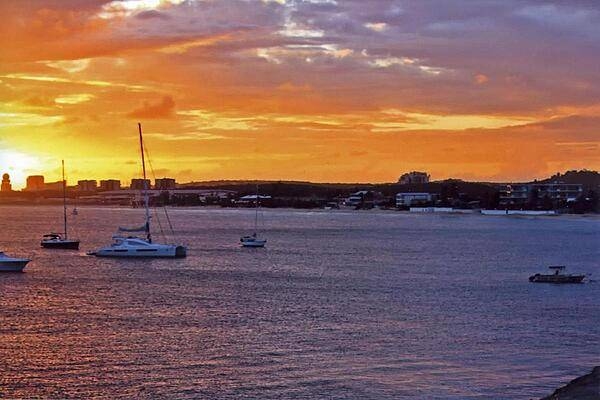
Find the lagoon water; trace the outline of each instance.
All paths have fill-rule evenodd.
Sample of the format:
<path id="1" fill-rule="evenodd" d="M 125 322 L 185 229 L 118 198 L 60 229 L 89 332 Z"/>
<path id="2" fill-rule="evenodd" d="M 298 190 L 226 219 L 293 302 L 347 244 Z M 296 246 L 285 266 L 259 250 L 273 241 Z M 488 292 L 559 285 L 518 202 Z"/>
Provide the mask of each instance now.
<path id="1" fill-rule="evenodd" d="M 81 398 L 350 399 L 527 399 L 541 397 L 600 363 L 600 283 L 558 286 L 528 283 L 528 275 L 545 270 L 547 265 L 568 265 L 572 272 L 600 273 L 600 218 L 571 216 L 529 218 L 464 215 L 417 215 L 388 211 L 315 211 L 267 210 L 262 214 L 268 243 L 266 249 L 243 249 L 238 246 L 239 235 L 250 232 L 253 222 L 253 210 L 205 209 L 174 209 L 169 212 L 180 239 L 189 246 L 189 257 L 178 260 L 118 260 L 87 257 L 84 252 L 108 243 L 117 225 L 140 225 L 142 210 L 81 207 L 74 227 L 83 244 L 80 252 L 38 249 L 40 235 L 61 227 L 61 207 L 0 207 L 0 248 L 13 255 L 31 255 L 34 259 L 22 274 L 0 274 L 0 398 Z"/>

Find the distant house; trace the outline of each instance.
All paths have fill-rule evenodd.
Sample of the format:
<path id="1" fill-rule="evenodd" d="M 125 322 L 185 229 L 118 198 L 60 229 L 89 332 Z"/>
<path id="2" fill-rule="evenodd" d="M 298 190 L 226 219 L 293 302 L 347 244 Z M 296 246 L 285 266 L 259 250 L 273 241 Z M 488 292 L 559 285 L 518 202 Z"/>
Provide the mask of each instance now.
<path id="1" fill-rule="evenodd" d="M 421 193 L 410 192 L 406 193 L 396 193 L 396 207 L 409 207 L 416 204 L 423 204 L 428 203 L 433 201 L 435 195 L 430 193 Z"/>
<path id="2" fill-rule="evenodd" d="M 401 184 L 422 184 L 429 183 L 430 179 L 430 175 L 425 172 L 411 171 L 413 172 L 406 173 L 401 176 L 398 181 Z"/>

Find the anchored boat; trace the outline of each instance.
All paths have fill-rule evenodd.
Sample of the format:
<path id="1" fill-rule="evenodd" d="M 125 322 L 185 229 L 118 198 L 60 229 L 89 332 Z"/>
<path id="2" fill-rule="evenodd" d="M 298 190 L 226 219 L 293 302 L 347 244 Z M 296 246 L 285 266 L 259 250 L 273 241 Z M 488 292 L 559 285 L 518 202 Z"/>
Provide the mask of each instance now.
<path id="1" fill-rule="evenodd" d="M 258 193 L 258 184 L 256 189 L 255 206 L 254 231 L 252 235 L 245 235 L 240 238 L 240 242 L 242 247 L 254 247 L 252 248 L 264 247 L 267 241 L 267 240 L 258 236 L 258 216 L 260 205 L 260 197 Z"/>
<path id="2" fill-rule="evenodd" d="M 66 183 L 64 169 L 64 159 L 62 162 L 62 175 L 63 197 L 63 210 L 64 234 L 54 233 L 47 234 L 42 237 L 41 243 L 41 247 L 49 249 L 70 249 L 75 250 L 79 249 L 80 240 L 76 239 L 68 239 L 68 231 L 66 197 Z"/>
<path id="3" fill-rule="evenodd" d="M 142 227 L 134 228 L 125 228 L 119 227 L 119 232 L 145 232 L 145 238 L 132 236 L 116 235 L 112 237 L 113 241 L 111 245 L 103 247 L 95 251 L 88 252 L 87 254 L 102 257 L 113 257 L 176 258 L 181 258 L 186 257 L 187 249 L 184 245 L 153 243 L 150 228 L 150 219 L 149 204 L 143 141 L 141 124 L 138 123 L 139 136 L 143 174 L 144 189 L 143 193 L 145 209 L 145 223 Z"/>
<path id="4" fill-rule="evenodd" d="M 16 258 L 7 256 L 4 252 L 0 251 L 0 272 L 21 272 L 25 267 L 31 260 L 26 258 Z"/>
<path id="5" fill-rule="evenodd" d="M 540 283 L 552 283 L 556 284 L 575 283 L 582 283 L 585 277 L 583 274 L 579 275 L 565 274 L 563 273 L 566 268 L 565 266 L 550 266 L 549 269 L 554 272 L 551 274 L 540 274 L 538 273 L 529 277 L 529 282 Z"/>

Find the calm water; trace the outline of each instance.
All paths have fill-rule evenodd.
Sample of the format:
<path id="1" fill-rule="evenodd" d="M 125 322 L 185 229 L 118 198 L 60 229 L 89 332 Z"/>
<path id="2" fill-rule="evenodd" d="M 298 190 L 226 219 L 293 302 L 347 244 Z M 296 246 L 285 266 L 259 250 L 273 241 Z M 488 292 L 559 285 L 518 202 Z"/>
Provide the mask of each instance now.
<path id="1" fill-rule="evenodd" d="M 400 399 L 526 399 L 543 396 L 600 362 L 600 283 L 561 286 L 530 284 L 527 277 L 551 264 L 566 264 L 575 272 L 600 273 L 600 219 L 589 217 L 530 218 L 415 215 L 390 212 L 316 212 L 273 210 L 263 213 L 268 245 L 267 249 L 240 249 L 237 244 L 240 235 L 248 232 L 254 222 L 252 210 L 173 209 L 170 214 L 182 241 L 189 245 L 189 256 L 182 260 L 111 260 L 84 256 L 86 251 L 106 243 L 117 225 L 140 225 L 142 210 L 81 207 L 75 228 L 82 241 L 82 252 L 40 250 L 37 243 L 42 234 L 60 227 L 62 215 L 58 207 L 0 207 L 0 248 L 10 253 L 35 257 L 23 274 L 0 274 L 0 397 L 123 397 L 308 399 Z"/>

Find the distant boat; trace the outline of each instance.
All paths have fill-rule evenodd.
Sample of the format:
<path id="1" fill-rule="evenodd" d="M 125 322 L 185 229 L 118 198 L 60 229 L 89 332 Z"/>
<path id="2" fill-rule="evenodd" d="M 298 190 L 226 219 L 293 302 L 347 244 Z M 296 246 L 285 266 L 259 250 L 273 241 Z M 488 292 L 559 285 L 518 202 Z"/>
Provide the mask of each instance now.
<path id="1" fill-rule="evenodd" d="M 75 250 L 79 249 L 80 240 L 76 239 L 68 239 L 68 233 L 66 197 L 66 183 L 64 169 L 64 159 L 62 162 L 62 175 L 63 197 L 63 209 L 64 231 L 62 235 L 58 233 L 52 233 L 44 235 L 41 241 L 41 247 L 49 249 L 70 249 Z"/>
<path id="2" fill-rule="evenodd" d="M 551 274 L 540 274 L 538 273 L 529 277 L 529 282 L 540 283 L 552 283 L 556 284 L 575 283 L 581 283 L 585 277 L 585 275 L 580 275 L 564 274 L 565 266 L 550 266 L 549 269 L 555 272 Z"/>
<path id="3" fill-rule="evenodd" d="M 25 267 L 31 260 L 26 258 L 15 258 L 7 256 L 4 252 L 0 251 L 0 272 L 22 272 Z"/>
<path id="4" fill-rule="evenodd" d="M 119 232 L 145 232 L 145 238 L 141 238 L 133 236 L 113 235 L 113 244 L 101 248 L 95 251 L 89 252 L 86 254 L 101 257 L 132 257 L 157 258 L 161 257 L 166 258 L 179 258 L 186 257 L 187 249 L 184 245 L 153 243 L 150 231 L 150 220 L 149 203 L 144 152 L 143 138 L 141 124 L 138 123 L 139 136 L 144 185 L 143 193 L 145 210 L 145 225 L 135 228 L 125 228 L 119 227 Z"/>
<path id="5" fill-rule="evenodd" d="M 255 248 L 260 247 L 264 247 L 267 241 L 266 239 L 262 239 L 258 237 L 258 216 L 260 205 L 260 197 L 258 193 L 258 184 L 256 190 L 255 207 L 254 230 L 253 235 L 247 235 L 240 238 L 241 246 L 244 247 L 251 247 Z"/>

